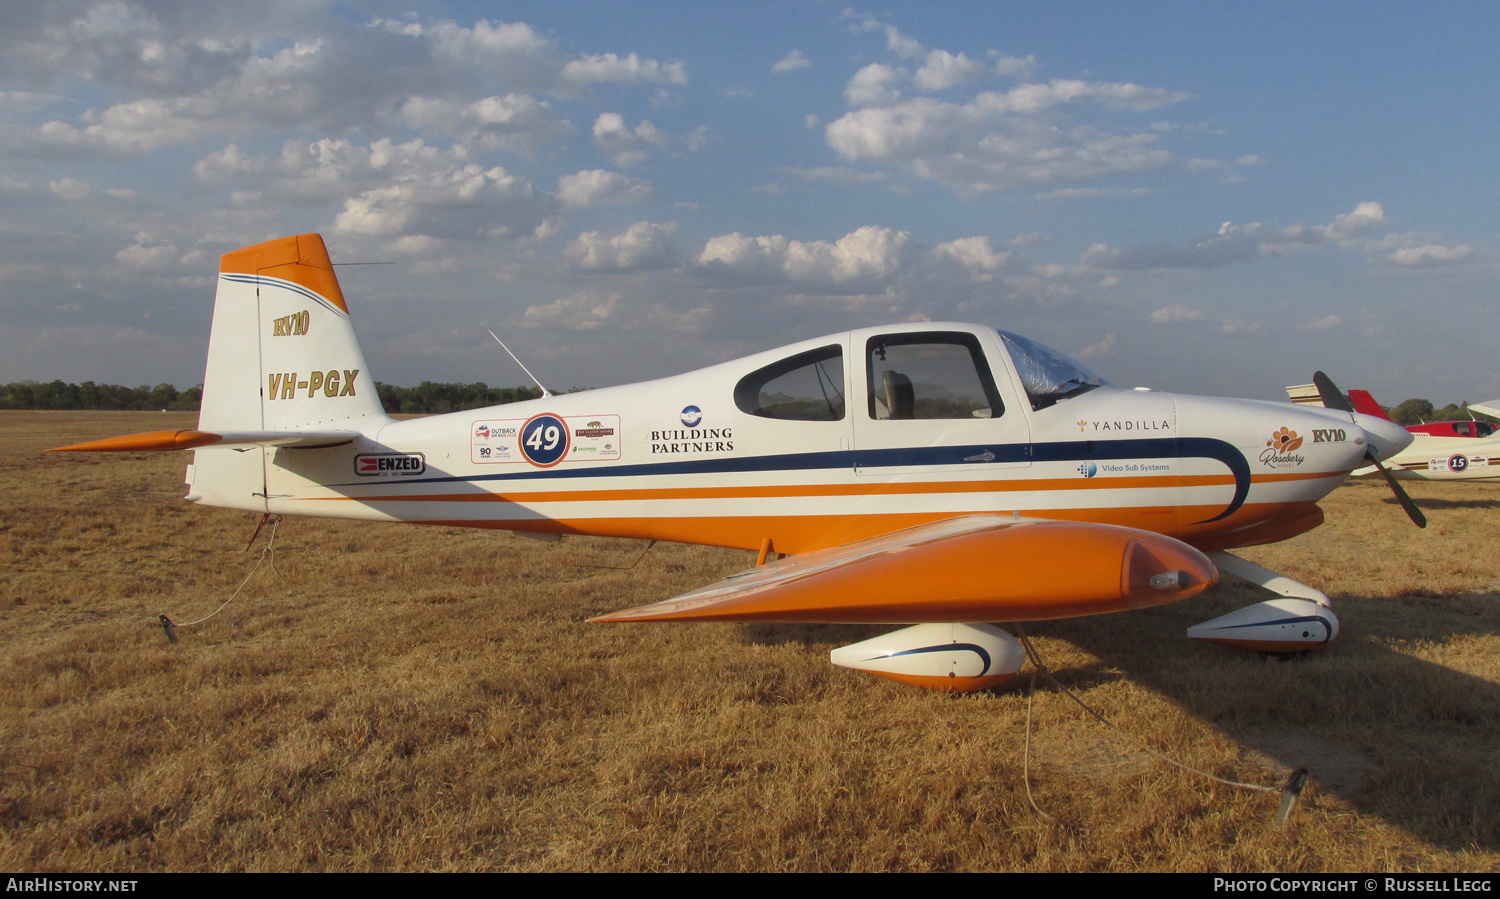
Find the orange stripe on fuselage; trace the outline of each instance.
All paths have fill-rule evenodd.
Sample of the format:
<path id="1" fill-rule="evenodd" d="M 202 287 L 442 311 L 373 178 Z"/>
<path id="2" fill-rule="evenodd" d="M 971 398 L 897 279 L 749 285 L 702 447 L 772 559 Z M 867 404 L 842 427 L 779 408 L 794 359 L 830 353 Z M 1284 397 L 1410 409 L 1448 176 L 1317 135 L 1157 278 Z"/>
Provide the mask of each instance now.
<path id="1" fill-rule="evenodd" d="M 475 520 L 451 519 L 401 520 L 406 523 L 658 540 L 756 550 L 769 536 L 778 552 L 795 554 L 833 547 L 932 522 L 960 517 L 968 513 L 939 512 L 790 516 L 766 515 L 712 517 L 532 518 Z M 1242 529 L 1277 518 L 1301 515 L 1314 502 L 1246 504 L 1225 520 L 1171 528 L 1178 516 L 1206 518 L 1223 508 L 1219 505 L 1172 507 L 1050 509 L 1027 513 L 1024 517 L 1119 525 L 1175 536 L 1192 545 L 1195 536 L 1206 536 Z M 1220 540 L 1215 542 L 1215 548 L 1230 548 Z"/>
<path id="2" fill-rule="evenodd" d="M 323 240 L 319 234 L 304 234 L 270 241 L 228 253 L 221 258 L 220 272 L 257 275 L 277 278 L 298 284 L 321 295 L 347 314 L 348 309 Z"/>
<path id="3" fill-rule="evenodd" d="M 844 484 L 760 485 L 665 488 L 633 488 L 499 492 L 475 491 L 460 493 L 385 494 L 356 496 L 302 497 L 305 501 L 405 502 L 491 502 L 524 503 L 713 499 L 728 499 L 1022 492 L 1057 490 L 1106 490 L 1232 486 L 1235 482 L 1231 475 L 1205 475 L 1197 476 L 1142 476 L 1111 478 L 1021 479 L 1014 480 L 889 482 L 882 483 L 874 478 Z M 1252 484 L 1341 477 L 1347 473 L 1333 472 L 1252 475 Z"/>

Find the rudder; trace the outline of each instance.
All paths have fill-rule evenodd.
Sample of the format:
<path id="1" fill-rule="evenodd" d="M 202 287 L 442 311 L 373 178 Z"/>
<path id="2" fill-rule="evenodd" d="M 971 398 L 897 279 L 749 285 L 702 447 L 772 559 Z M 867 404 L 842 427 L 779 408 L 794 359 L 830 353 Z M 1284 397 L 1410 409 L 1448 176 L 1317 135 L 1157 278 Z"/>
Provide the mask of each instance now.
<path id="1" fill-rule="evenodd" d="M 388 421 L 354 333 L 347 306 L 324 243 L 317 233 L 275 239 L 222 256 L 199 423 L 200 431 L 285 430 L 323 426 L 361 427 L 360 419 Z"/>

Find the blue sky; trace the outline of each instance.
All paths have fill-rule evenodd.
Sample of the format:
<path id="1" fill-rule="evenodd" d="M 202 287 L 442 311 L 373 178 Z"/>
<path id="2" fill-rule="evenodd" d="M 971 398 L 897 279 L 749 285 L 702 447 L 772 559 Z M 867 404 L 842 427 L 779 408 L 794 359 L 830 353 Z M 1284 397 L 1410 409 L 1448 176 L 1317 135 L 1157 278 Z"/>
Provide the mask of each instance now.
<path id="1" fill-rule="evenodd" d="M 218 255 L 284 233 L 322 232 L 337 262 L 388 262 L 339 270 L 369 364 L 379 380 L 525 381 L 484 330 L 499 332 L 547 384 L 601 386 L 670 374 L 806 337 L 893 320 L 966 320 L 1013 328 L 1080 356 L 1119 384 L 1274 399 L 1319 368 L 1382 399 L 1487 400 L 1500 395 L 1495 346 L 1495 39 L 1498 14 L 1491 5 L 1267 4 L 571 4 L 59 2 L 0 12 L 0 377 L 191 385 L 200 381 Z"/>

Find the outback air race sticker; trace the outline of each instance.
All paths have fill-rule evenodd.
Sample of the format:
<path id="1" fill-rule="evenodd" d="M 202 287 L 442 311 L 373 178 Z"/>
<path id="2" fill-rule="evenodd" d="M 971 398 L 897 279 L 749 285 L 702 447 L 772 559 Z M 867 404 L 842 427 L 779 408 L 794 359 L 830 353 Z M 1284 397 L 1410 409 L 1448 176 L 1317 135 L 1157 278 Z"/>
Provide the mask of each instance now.
<path id="1" fill-rule="evenodd" d="M 518 463 L 547 469 L 566 461 L 614 461 L 620 458 L 620 419 L 618 415 L 564 416 L 545 413 L 526 419 L 484 420 L 474 422 L 470 427 L 471 461 L 477 464 Z"/>
<path id="2" fill-rule="evenodd" d="M 367 453 L 356 455 L 354 462 L 356 475 L 367 477 L 396 477 L 420 475 L 425 472 L 425 456 L 420 453 Z"/>
<path id="3" fill-rule="evenodd" d="M 1294 453 L 1304 444 L 1304 439 L 1295 432 L 1283 426 L 1271 435 L 1259 457 L 1260 462 L 1270 468 L 1298 468 L 1305 460 L 1304 456 Z"/>
<path id="4" fill-rule="evenodd" d="M 1472 468 L 1489 468 L 1489 457 L 1477 456 L 1468 456 L 1464 454 L 1454 454 L 1446 459 L 1436 458 L 1429 461 L 1429 469 L 1436 472 L 1448 472 L 1454 474 L 1461 474 Z"/>

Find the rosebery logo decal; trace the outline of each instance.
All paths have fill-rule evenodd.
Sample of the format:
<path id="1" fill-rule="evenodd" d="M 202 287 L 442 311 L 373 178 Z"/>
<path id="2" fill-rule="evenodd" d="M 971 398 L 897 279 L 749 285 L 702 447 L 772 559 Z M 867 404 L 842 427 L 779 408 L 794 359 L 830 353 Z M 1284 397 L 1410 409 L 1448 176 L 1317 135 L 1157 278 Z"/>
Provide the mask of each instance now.
<path id="1" fill-rule="evenodd" d="M 1259 456 L 1260 463 L 1272 468 L 1283 468 L 1298 467 L 1305 461 L 1304 457 L 1294 453 L 1303 445 L 1304 437 L 1284 426 L 1272 434 L 1270 439 L 1266 442 L 1266 448 Z"/>

